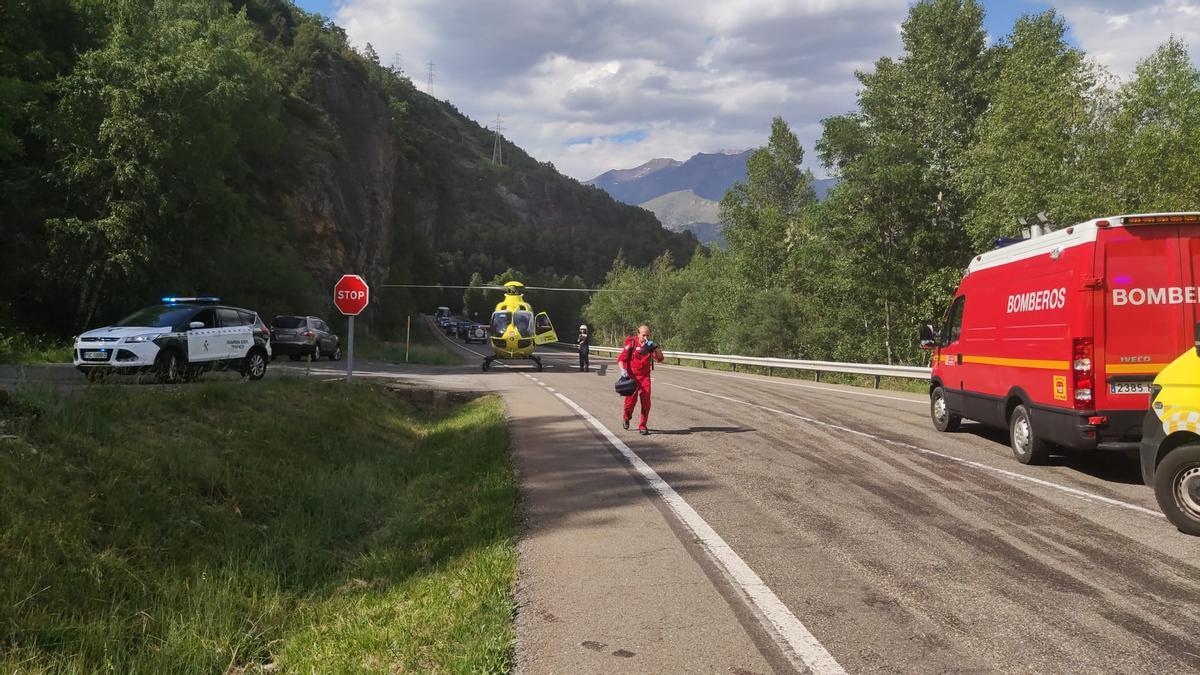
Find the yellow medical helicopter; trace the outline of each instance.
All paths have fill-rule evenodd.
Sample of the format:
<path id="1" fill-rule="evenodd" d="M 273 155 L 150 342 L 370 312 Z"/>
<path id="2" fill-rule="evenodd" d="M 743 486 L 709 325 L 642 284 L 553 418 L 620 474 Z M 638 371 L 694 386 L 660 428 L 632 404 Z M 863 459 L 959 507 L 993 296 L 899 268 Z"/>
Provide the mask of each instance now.
<path id="1" fill-rule="evenodd" d="M 486 356 L 481 367 L 486 372 L 495 360 L 532 360 L 539 372 L 543 369 L 541 359 L 533 352 L 536 346 L 557 342 L 558 338 L 547 312 L 535 313 L 524 297 L 525 290 L 564 292 L 625 292 L 616 290 L 598 289 L 557 288 L 527 286 L 517 281 L 510 281 L 500 286 L 404 285 L 387 285 L 383 287 L 437 289 L 501 290 L 506 295 L 494 308 L 489 328 L 489 341 L 493 354 Z"/>

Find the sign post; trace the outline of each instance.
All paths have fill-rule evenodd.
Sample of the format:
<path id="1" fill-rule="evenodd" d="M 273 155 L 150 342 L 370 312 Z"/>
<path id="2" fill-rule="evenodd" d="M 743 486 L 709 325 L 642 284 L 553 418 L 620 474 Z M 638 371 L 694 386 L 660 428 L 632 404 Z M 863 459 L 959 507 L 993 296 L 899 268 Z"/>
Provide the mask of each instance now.
<path id="1" fill-rule="evenodd" d="M 354 336 L 354 318 L 363 311 L 369 302 L 369 288 L 365 280 L 359 275 L 345 274 L 334 286 L 334 303 L 338 310 L 344 315 L 348 316 L 348 343 L 346 373 L 346 382 L 351 381 L 353 370 Z"/>

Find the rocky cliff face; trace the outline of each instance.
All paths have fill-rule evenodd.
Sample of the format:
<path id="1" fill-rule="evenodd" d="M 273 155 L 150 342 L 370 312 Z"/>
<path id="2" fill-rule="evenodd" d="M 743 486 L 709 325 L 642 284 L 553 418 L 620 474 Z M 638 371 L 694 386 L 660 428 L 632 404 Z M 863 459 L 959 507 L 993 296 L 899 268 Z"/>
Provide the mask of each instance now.
<path id="1" fill-rule="evenodd" d="M 349 65 L 336 62 L 314 80 L 309 103 L 315 113 L 293 128 L 294 166 L 286 167 L 278 209 L 304 254 L 305 264 L 320 286 L 327 289 L 343 272 L 357 272 L 375 282 L 465 284 L 474 271 L 488 278 L 510 267 L 520 271 L 578 275 L 589 284 L 600 283 L 621 250 L 632 264 L 646 264 L 662 253 L 670 250 L 679 262 L 687 262 L 697 244 L 693 236 L 664 230 L 651 213 L 616 202 L 604 192 L 564 176 L 509 143 L 503 167 L 491 162 L 492 135 L 448 104 L 434 100 L 407 84 L 386 90 Z"/>
<path id="2" fill-rule="evenodd" d="M 296 166 L 286 168 L 293 188 L 281 194 L 281 215 L 304 245 L 305 263 L 320 285 L 328 289 L 344 273 L 362 273 L 370 279 L 384 279 L 389 262 L 397 156 L 396 141 L 391 127 L 387 97 L 345 64 L 338 64 L 314 80 L 312 101 L 322 116 L 298 130 L 295 139 Z"/>

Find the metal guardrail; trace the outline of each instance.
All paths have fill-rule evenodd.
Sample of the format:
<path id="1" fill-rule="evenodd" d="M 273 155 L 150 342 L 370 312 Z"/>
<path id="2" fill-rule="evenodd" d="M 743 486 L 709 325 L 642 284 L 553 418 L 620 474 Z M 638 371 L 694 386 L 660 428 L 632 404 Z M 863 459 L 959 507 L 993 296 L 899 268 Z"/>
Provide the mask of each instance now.
<path id="1" fill-rule="evenodd" d="M 929 367 L 820 361 L 766 357 L 754 357 L 731 355 L 663 351 L 664 359 L 676 359 L 677 364 L 687 361 L 699 362 L 703 368 L 709 363 L 731 364 L 736 372 L 738 366 L 750 366 L 767 369 L 767 374 L 771 376 L 773 369 L 782 369 L 814 372 L 818 382 L 822 373 L 827 372 L 870 376 L 874 377 L 875 388 L 878 388 L 882 377 L 891 377 L 922 380 L 928 380 L 932 375 Z M 621 352 L 621 348 L 599 347 L 590 347 L 590 353 L 615 355 Z M 576 350 L 575 344 L 559 342 L 559 346 Z"/>

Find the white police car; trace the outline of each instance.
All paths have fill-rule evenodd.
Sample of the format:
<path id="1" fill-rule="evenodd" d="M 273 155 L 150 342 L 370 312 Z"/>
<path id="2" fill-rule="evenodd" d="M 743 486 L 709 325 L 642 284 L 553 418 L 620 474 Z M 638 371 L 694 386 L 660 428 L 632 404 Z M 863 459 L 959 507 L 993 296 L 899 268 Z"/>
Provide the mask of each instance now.
<path id="1" fill-rule="evenodd" d="M 219 298 L 207 297 L 186 298 L 168 297 L 162 299 L 162 304 L 144 308 L 111 326 L 85 332 L 75 339 L 73 361 L 76 368 L 92 379 L 107 373 L 155 373 L 161 382 L 174 383 L 213 368 L 226 368 L 239 371 L 249 379 L 258 380 L 264 376 L 271 353 L 269 330 L 254 311 L 219 305 Z"/>

